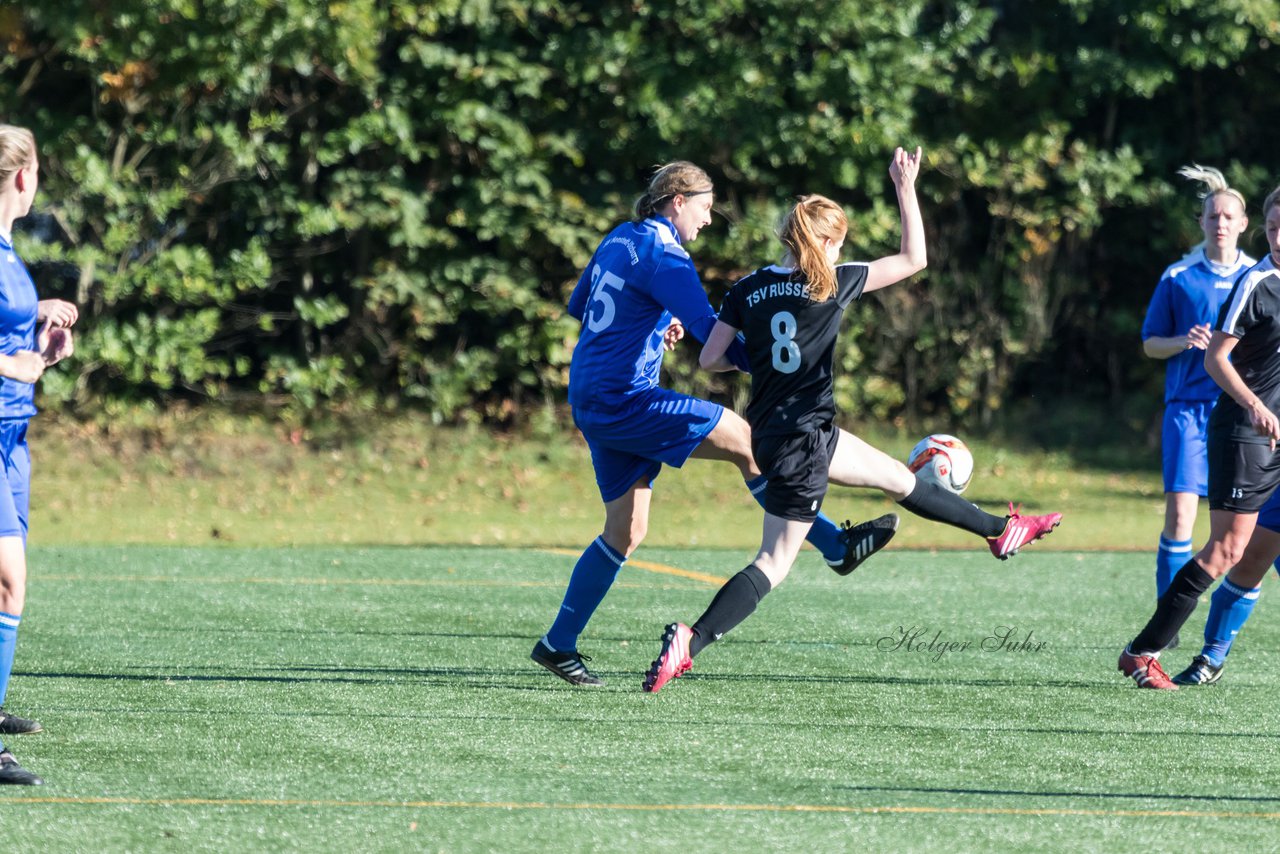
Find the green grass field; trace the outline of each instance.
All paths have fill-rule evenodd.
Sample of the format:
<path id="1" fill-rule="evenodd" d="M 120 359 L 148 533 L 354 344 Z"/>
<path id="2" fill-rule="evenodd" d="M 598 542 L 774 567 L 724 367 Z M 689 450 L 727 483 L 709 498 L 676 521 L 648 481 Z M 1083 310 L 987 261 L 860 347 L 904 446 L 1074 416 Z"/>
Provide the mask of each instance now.
<path id="1" fill-rule="evenodd" d="M 374 850 L 475 851 L 656 851 L 1280 850 L 1280 666 L 1271 595 L 1265 594 L 1220 685 L 1170 694 L 1138 691 L 1114 670 L 1118 649 L 1150 613 L 1151 563 L 1148 554 L 1054 552 L 1051 539 L 1002 564 L 979 549 L 938 554 L 892 548 L 848 578 L 837 578 L 810 552 L 746 624 L 700 656 L 693 672 L 653 697 L 638 690 L 665 620 L 696 618 L 716 588 L 704 575 L 727 577 L 748 559 L 747 550 L 642 548 L 582 640 L 609 684 L 601 690 L 572 689 L 528 661 L 528 650 L 553 615 L 574 558 L 538 549 L 373 547 L 287 549 L 35 546 L 28 601 L 8 707 L 41 718 L 47 732 L 8 741 L 24 764 L 46 777 L 46 787 L 0 790 L 0 824 L 18 851 Z M 959 646 L 944 652 L 888 648 L 911 627 Z M 1019 650 L 981 648 L 1003 626 L 1043 647 Z M 1180 668 L 1197 648 L 1194 635 L 1165 660 Z M 898 537 L 906 543 L 930 524 L 908 519 Z M 1198 635 L 1207 607 L 1201 605 L 1186 634 Z"/>
<path id="2" fill-rule="evenodd" d="M 145 427 L 91 427 L 37 417 L 31 426 L 34 467 L 32 544 L 313 545 L 394 545 L 565 546 L 580 549 L 600 532 L 603 516 L 586 447 L 571 426 L 560 426 L 529 437 L 500 436 L 478 429 L 435 429 L 408 418 L 363 424 L 359 436 L 309 437 L 295 444 L 286 429 L 256 421 L 178 413 Z M 1063 511 L 1067 521 L 1046 545 L 1051 550 L 1154 549 L 1164 517 L 1158 458 L 1151 449 L 1122 443 L 1109 446 L 1064 440 L 1073 429 L 1061 424 L 1055 430 L 1028 430 L 1049 447 L 967 434 L 977 467 L 966 497 L 999 514 L 1010 500 L 1024 503 L 1029 512 Z M 657 479 L 647 546 L 756 548 L 762 515 L 745 491 L 738 470 L 729 464 L 694 460 L 678 471 L 668 469 Z M 834 488 L 823 509 L 838 520 L 873 518 L 893 507 L 876 491 Z M 917 548 L 968 548 L 970 536 L 939 525 L 917 526 L 901 545 Z M 882 429 L 858 433 L 900 459 L 920 437 L 916 432 Z M 1205 512 L 1196 538 L 1207 532 Z"/>

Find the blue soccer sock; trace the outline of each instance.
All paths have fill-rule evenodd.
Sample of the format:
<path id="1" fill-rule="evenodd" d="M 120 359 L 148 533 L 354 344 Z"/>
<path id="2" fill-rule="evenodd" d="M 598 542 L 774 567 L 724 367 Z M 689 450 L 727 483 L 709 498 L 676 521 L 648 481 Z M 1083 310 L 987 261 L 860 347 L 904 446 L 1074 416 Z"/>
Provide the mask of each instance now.
<path id="1" fill-rule="evenodd" d="M 1192 558 L 1192 540 L 1174 540 L 1161 535 L 1156 560 L 1156 577 L 1157 599 L 1164 595 L 1177 572 Z"/>
<path id="2" fill-rule="evenodd" d="M 1211 606 L 1204 632 L 1205 643 L 1201 654 L 1217 667 L 1222 665 L 1236 637 L 1248 619 L 1261 592 L 1261 587 L 1246 589 L 1233 584 L 1225 577 L 1211 598 Z"/>
<path id="3" fill-rule="evenodd" d="M 828 563 L 839 564 L 843 559 L 847 550 L 840 527 L 829 518 L 820 512 L 805 539 L 819 550 Z M 762 508 L 764 507 L 764 495 L 767 484 L 767 476 L 762 474 L 745 482 L 753 497 Z"/>
<path id="4" fill-rule="evenodd" d="M 18 629 L 21 619 L 20 615 L 14 615 L 0 611 L 0 705 L 3 704 L 14 659 Z"/>
<path id="5" fill-rule="evenodd" d="M 626 558 L 608 545 L 600 536 L 586 549 L 575 565 L 558 615 L 544 639 L 546 644 L 556 651 L 568 652 L 576 650 L 578 638 L 609 590 Z"/>

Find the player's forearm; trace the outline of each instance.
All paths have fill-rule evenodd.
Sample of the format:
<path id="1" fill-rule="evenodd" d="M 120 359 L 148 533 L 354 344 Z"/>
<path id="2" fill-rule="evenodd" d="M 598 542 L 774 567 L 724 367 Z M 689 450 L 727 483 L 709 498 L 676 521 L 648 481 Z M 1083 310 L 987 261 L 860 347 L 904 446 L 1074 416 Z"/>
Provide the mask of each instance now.
<path id="1" fill-rule="evenodd" d="M 900 245 L 900 253 L 911 267 L 913 273 L 925 269 L 927 261 L 926 241 L 922 215 L 913 183 L 897 188 L 902 228 L 902 233 Z"/>
<path id="2" fill-rule="evenodd" d="M 705 349 L 700 357 L 700 367 L 704 370 L 711 372 L 725 372 L 738 370 L 737 366 L 732 363 L 723 352 L 718 357 L 708 358 Z"/>
<path id="3" fill-rule="evenodd" d="M 717 321 L 710 333 L 700 353 L 699 360 L 700 367 L 705 370 L 715 372 L 723 372 L 739 369 L 728 357 L 729 348 L 735 343 L 737 329 L 729 326 L 721 321 Z"/>
<path id="4" fill-rule="evenodd" d="M 1158 359 L 1168 359 L 1188 349 L 1190 345 L 1187 336 L 1161 337 L 1154 336 L 1143 341 L 1143 351 L 1148 357 Z"/>
<path id="5" fill-rule="evenodd" d="M 1215 382 L 1243 408 L 1248 409 L 1260 402 L 1257 396 L 1248 386 L 1229 360 L 1228 353 L 1211 351 L 1205 356 L 1205 370 Z"/>

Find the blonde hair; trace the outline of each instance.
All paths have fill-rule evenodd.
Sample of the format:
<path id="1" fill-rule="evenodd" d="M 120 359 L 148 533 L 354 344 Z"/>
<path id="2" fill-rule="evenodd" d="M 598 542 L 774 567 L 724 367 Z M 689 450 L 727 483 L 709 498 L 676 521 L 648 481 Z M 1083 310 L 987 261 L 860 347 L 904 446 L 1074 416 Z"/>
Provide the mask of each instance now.
<path id="1" fill-rule="evenodd" d="M 677 195 L 689 195 L 713 192 L 713 185 L 711 179 L 704 170 L 689 161 L 675 161 L 659 167 L 651 180 L 645 193 L 637 199 L 634 206 L 635 218 L 641 220 L 655 215 L 662 206 Z"/>
<path id="2" fill-rule="evenodd" d="M 1235 199 L 1240 203 L 1242 210 L 1247 208 L 1244 197 L 1238 190 L 1231 188 L 1220 170 L 1210 167 L 1205 167 L 1194 163 L 1190 166 L 1185 166 L 1179 169 L 1177 174 L 1187 179 L 1200 182 L 1205 185 L 1205 191 L 1201 193 L 1201 198 L 1207 203 L 1214 198 L 1220 195 L 1226 195 Z"/>
<path id="3" fill-rule="evenodd" d="M 36 155 L 36 145 L 33 133 L 27 128 L 4 124 L 0 124 L 0 185 L 7 183 L 10 177 L 19 170 L 29 167 L 34 163 Z"/>
<path id="4" fill-rule="evenodd" d="M 823 244 L 824 240 L 840 241 L 848 231 L 848 218 L 840 206 L 826 197 L 814 194 L 801 197 L 784 219 L 778 235 L 797 267 L 804 275 L 809 285 L 810 299 L 818 302 L 825 301 L 835 295 L 837 286 L 834 266 L 828 258 Z"/>

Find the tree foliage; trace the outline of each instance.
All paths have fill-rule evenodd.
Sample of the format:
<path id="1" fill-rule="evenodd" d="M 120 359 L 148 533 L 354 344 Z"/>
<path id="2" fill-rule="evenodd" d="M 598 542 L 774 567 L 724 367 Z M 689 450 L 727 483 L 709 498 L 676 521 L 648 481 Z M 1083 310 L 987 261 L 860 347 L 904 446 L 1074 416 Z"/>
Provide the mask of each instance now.
<path id="1" fill-rule="evenodd" d="M 564 316 L 564 296 L 604 230 L 624 216 L 654 164 L 685 157 L 711 170 L 725 221 L 690 247 L 715 299 L 739 275 L 777 255 L 772 228 L 794 194 L 819 191 L 843 201 L 851 216 L 850 253 L 863 259 L 895 250 L 899 227 L 885 168 L 894 145 L 923 145 L 928 161 L 920 182 L 930 243 L 930 270 L 853 310 L 842 339 L 837 394 L 844 410 L 879 417 L 906 415 L 987 422 L 1015 395 L 1039 392 L 1113 396 L 1158 388 L 1135 340 L 1143 308 L 1161 269 L 1196 241 L 1194 189 L 1172 179 L 1179 164 L 1217 164 L 1256 204 L 1280 174 L 1262 124 L 1272 112 L 1277 0 L 1013 3 L 1001 0 L 627 2 L 294 0 L 123 0 L 0 9 L 0 96 L 11 122 L 33 127 L 40 141 L 46 189 L 18 239 L 43 288 L 85 306 L 76 373 L 50 382 L 47 391 L 74 400 L 265 397 L 305 411 L 350 398 L 412 404 L 438 419 L 510 417 L 531 402 L 562 400 L 576 324 Z M 693 391 L 744 391 L 698 374 L 688 353 L 670 364 L 677 384 Z"/>

